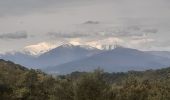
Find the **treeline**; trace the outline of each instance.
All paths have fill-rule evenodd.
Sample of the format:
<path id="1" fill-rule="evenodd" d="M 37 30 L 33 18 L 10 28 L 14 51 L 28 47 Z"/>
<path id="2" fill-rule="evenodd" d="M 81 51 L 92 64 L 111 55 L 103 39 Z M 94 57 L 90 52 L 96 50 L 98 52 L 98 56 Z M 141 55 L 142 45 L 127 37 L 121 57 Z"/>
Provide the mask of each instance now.
<path id="1" fill-rule="evenodd" d="M 100 69 L 98 69 L 92 72 L 75 72 L 71 74 L 67 75 L 57 76 L 56 77 L 48 75 L 38 70 L 30 70 L 26 68 L 16 64 L 2 60 L 0 60 L 0 100 L 170 100 L 170 68 L 163 69 L 159 70 L 151 70 L 140 72 L 135 71 L 131 71 L 126 73 L 107 73 Z"/>

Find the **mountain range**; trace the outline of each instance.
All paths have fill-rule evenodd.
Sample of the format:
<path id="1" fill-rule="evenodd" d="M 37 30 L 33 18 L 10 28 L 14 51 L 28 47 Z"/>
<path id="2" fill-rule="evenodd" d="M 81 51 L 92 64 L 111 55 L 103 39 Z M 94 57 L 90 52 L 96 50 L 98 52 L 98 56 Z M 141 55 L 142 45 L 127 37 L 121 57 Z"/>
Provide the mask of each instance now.
<path id="1" fill-rule="evenodd" d="M 139 70 L 156 69 L 164 67 L 170 66 L 170 56 L 170 52 L 166 51 L 142 51 L 135 49 L 128 48 L 122 47 L 119 46 L 112 50 L 101 50 L 93 47 L 81 45 L 76 46 L 71 44 L 65 44 L 60 46 L 46 52 L 38 56 L 34 56 L 24 53 L 20 52 L 1 54 L 0 57 L 2 59 L 9 60 L 21 65 L 26 66 L 29 68 L 37 68 L 49 73 L 56 73 L 65 74 L 70 73 L 74 71 L 91 71 L 95 69 L 101 67 L 99 68 L 103 69 L 108 72 L 123 72 L 131 70 Z"/>
<path id="2" fill-rule="evenodd" d="M 153 69 L 157 69 L 162 67 L 166 67 L 170 65 L 170 59 L 168 58 L 155 55 L 151 54 L 147 52 L 140 51 L 135 49 L 126 48 L 122 47 L 118 47 L 113 50 L 100 53 L 84 59 L 79 59 L 81 60 L 71 62 L 56 66 L 52 67 L 49 67 L 46 69 L 45 70 L 51 73 L 54 73 L 58 71 L 58 73 L 64 73 L 62 74 L 69 73 L 75 71 L 91 71 L 100 67 L 102 69 L 103 69 L 108 72 L 123 72 L 131 70 L 142 70 Z"/>

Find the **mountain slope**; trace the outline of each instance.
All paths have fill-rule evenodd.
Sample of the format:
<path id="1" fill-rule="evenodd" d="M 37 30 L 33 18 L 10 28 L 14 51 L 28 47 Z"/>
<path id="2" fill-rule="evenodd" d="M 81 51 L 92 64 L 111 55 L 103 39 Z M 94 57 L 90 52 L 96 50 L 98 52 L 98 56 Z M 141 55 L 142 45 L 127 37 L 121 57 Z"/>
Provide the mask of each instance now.
<path id="1" fill-rule="evenodd" d="M 69 73 L 75 71 L 91 71 L 99 67 L 109 72 L 119 72 L 133 70 L 142 70 L 151 69 L 155 69 L 163 67 L 170 65 L 170 59 L 158 56 L 152 55 L 148 53 L 143 52 L 138 50 L 127 48 L 119 47 L 111 51 L 107 51 L 90 57 L 76 61 L 75 61 L 57 66 L 53 67 L 49 67 L 46 69 L 44 69 L 48 72 L 54 72 L 65 73 Z"/>
<path id="2" fill-rule="evenodd" d="M 93 55 L 101 52 L 100 50 L 92 47 L 86 46 L 76 46 L 69 44 L 64 44 L 66 45 L 62 45 L 54 49 L 50 50 L 50 51 L 45 53 L 41 55 L 37 58 L 37 62 L 40 62 L 38 63 L 44 66 L 42 67 L 48 66 L 57 65 L 69 62 L 76 60 L 81 59 L 92 56 Z"/>

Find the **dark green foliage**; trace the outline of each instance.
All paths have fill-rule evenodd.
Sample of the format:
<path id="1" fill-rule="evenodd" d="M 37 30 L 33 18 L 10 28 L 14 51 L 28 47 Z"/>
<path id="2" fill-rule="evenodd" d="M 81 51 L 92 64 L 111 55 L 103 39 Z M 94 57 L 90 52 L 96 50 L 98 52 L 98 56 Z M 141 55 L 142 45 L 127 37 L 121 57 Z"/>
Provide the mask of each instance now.
<path id="1" fill-rule="evenodd" d="M 101 70 L 97 70 L 92 73 L 89 73 L 81 76 L 77 81 L 76 83 L 76 87 L 74 88 L 76 88 L 75 92 L 76 92 L 75 100 L 104 100 L 105 98 L 105 94 L 109 89 L 109 85 L 104 81 L 103 72 Z"/>
<path id="2" fill-rule="evenodd" d="M 102 70 L 98 69 L 93 72 L 75 72 L 71 74 L 53 77 L 44 73 L 39 70 L 30 70 L 26 68 L 8 61 L 0 60 L 0 100 L 170 100 L 170 68 L 163 69 L 157 70 L 149 70 L 141 72 L 137 71 L 132 71 L 125 73 L 106 73 Z"/>

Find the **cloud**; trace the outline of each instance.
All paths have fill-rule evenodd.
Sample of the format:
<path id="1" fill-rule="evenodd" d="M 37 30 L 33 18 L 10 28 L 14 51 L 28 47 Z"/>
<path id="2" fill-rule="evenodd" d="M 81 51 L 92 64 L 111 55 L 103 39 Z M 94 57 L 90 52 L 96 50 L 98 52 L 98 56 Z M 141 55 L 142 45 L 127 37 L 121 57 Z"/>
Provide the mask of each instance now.
<path id="1" fill-rule="evenodd" d="M 56 40 L 57 42 L 64 41 L 74 40 L 76 38 L 81 39 L 82 43 L 106 39 L 111 38 L 119 38 L 126 41 L 128 44 L 130 39 L 134 40 L 134 44 L 140 43 L 147 40 L 143 36 L 145 33 L 149 38 L 153 38 L 155 40 L 165 40 L 165 43 L 153 44 L 156 45 L 169 45 L 169 38 L 170 17 L 170 13 L 168 13 L 170 8 L 170 4 L 168 0 L 106 0 L 0 0 L 0 38 L 0 42 L 1 50 L 16 49 L 23 47 L 30 44 L 35 43 L 42 41 Z M 18 34 L 17 30 L 27 30 L 29 37 L 33 34 L 35 35 L 35 38 L 31 38 L 23 40 L 19 40 L 23 42 L 18 43 L 18 41 L 5 41 L 2 39 L 23 39 L 28 37 L 27 34 Z M 75 44 L 80 44 L 76 40 L 71 42 Z M 15 43 L 17 44 L 15 47 L 11 45 Z M 15 33 L 8 33 L 9 32 L 17 32 Z M 48 33 L 48 36 L 43 34 Z M 7 33 L 2 33 L 6 31 Z M 107 42 L 104 41 L 100 43 Z M 134 37 L 135 39 L 130 38 Z M 144 38 L 144 40 L 141 39 Z M 143 45 L 140 46 L 143 47 Z"/>
<path id="2" fill-rule="evenodd" d="M 141 38 L 144 34 L 148 33 L 146 34 L 150 34 L 157 33 L 158 31 L 158 29 L 154 28 L 146 28 L 149 26 L 145 25 L 141 25 L 140 23 L 135 24 L 137 23 L 120 24 L 116 24 L 112 22 L 106 23 L 107 22 L 101 23 L 97 21 L 87 21 L 85 25 L 83 24 L 78 27 L 81 33 L 83 34 L 83 33 L 87 34 L 92 37 L 107 37 L 105 38 L 110 37 L 128 37 L 139 36 L 137 37 L 141 36 Z M 91 24 L 88 24 L 89 23 Z"/>
<path id="3" fill-rule="evenodd" d="M 47 36 L 58 38 L 75 38 L 88 37 L 89 35 L 88 34 L 78 33 L 76 32 L 72 33 L 68 33 L 54 32 L 50 32 L 46 34 L 49 35 Z"/>
<path id="4" fill-rule="evenodd" d="M 16 15 L 21 15 L 34 12 L 39 11 L 45 10 L 43 9 L 46 8 L 55 4 L 58 2 L 59 3 L 59 0 L 15 0 L 16 1 L 12 0 L 0 0 L 0 16 Z M 58 1 L 56 2 L 54 1 Z"/>
<path id="5" fill-rule="evenodd" d="M 157 33 L 158 31 L 158 29 L 146 29 L 144 30 L 143 31 L 143 32 L 148 33 Z"/>
<path id="6" fill-rule="evenodd" d="M 89 24 L 93 25 L 100 24 L 100 22 L 98 21 L 92 21 L 90 20 L 85 22 L 82 24 L 86 24 L 91 25 Z"/>
<path id="7" fill-rule="evenodd" d="M 46 10 L 50 10 L 47 8 L 59 8 L 59 9 L 64 7 L 64 8 L 72 6 L 79 6 L 87 4 L 92 4 L 96 5 L 99 4 L 100 8 L 96 9 L 94 6 L 87 12 L 96 11 L 95 14 L 97 14 L 103 12 L 103 8 L 105 9 L 110 7 L 110 9 L 104 10 L 104 14 L 108 12 L 112 15 L 123 16 L 127 16 L 125 15 L 132 16 L 153 16 L 160 15 L 158 16 L 166 15 L 170 15 L 165 11 L 169 11 L 168 6 L 169 8 L 169 1 L 167 0 L 127 0 L 129 1 L 123 0 L 0 0 L 0 15 L 4 16 L 5 15 L 17 15 L 24 14 L 32 12 L 37 12 Z M 154 6 L 153 4 L 154 1 Z M 103 7 L 100 6 L 102 5 Z M 108 16 L 111 17 L 113 16 Z M 52 11 L 51 9 L 50 11 Z M 137 8 L 139 9 L 136 9 Z"/>
<path id="8" fill-rule="evenodd" d="M 87 3 L 83 1 L 85 0 L 0 0 L 0 16 L 11 16 L 11 15 L 13 16 L 24 15 L 32 13 L 43 13 L 54 12 L 58 9 L 62 8 L 73 7 L 77 5 L 85 4 Z"/>
<path id="9" fill-rule="evenodd" d="M 128 26 L 127 29 L 129 30 L 140 31 L 141 30 L 141 26 L 139 25 L 130 25 L 132 26 Z"/>
<path id="10" fill-rule="evenodd" d="M 136 44 L 136 45 L 149 43 L 150 42 L 154 42 L 156 40 L 153 39 L 148 38 L 144 39 L 132 40 L 129 42 L 132 44 Z"/>
<path id="11" fill-rule="evenodd" d="M 115 37 L 111 37 L 109 38 L 105 38 L 101 39 L 103 38 L 97 39 L 96 39 L 89 41 L 85 41 L 87 42 L 80 40 L 82 39 L 76 39 L 71 41 L 70 43 L 76 43 L 77 45 L 80 44 L 85 45 L 89 45 L 93 47 L 95 47 L 99 49 L 103 49 L 103 46 L 105 46 L 117 44 L 123 44 L 124 42 L 124 40 L 120 38 Z"/>
<path id="12" fill-rule="evenodd" d="M 17 32 L 13 33 L 6 33 L 0 34 L 0 39 L 24 39 L 28 38 L 28 34 L 25 32 Z"/>
<path id="13" fill-rule="evenodd" d="M 71 32 L 48 32 L 47 35 L 54 38 L 54 37 L 57 38 L 97 38 L 101 37 L 105 38 L 114 37 L 121 37 L 138 36 L 142 36 L 143 34 L 144 33 L 140 31 L 141 29 L 140 27 L 136 26 L 132 26 L 122 27 L 120 26 L 116 27 L 112 27 L 112 25 L 108 25 L 100 24 L 100 25 L 99 27 L 97 23 L 97 25 L 93 25 L 92 28 L 88 23 L 87 26 L 80 26 L 79 29 L 75 30 L 74 30 Z M 92 22 L 87 22 L 90 23 L 94 23 Z M 88 26 L 90 27 L 87 27 Z"/>

